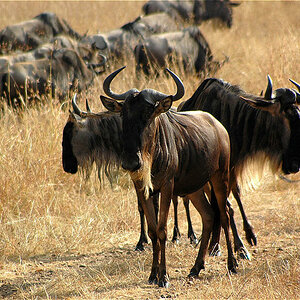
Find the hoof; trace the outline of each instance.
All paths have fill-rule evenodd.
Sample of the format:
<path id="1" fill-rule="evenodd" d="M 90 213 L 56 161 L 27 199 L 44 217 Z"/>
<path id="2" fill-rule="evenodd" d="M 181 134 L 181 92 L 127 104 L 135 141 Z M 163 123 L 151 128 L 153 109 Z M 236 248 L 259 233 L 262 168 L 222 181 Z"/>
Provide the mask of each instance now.
<path id="1" fill-rule="evenodd" d="M 172 243 L 175 244 L 179 244 L 179 238 L 174 238 L 173 236 Z"/>
<path id="2" fill-rule="evenodd" d="M 137 244 L 135 248 L 135 251 L 141 251 L 139 252 L 145 251 L 145 249 L 143 245 L 144 244 Z"/>
<path id="3" fill-rule="evenodd" d="M 188 276 L 188 278 L 194 278 L 198 277 L 199 273 L 203 268 L 204 271 L 205 267 L 204 266 L 200 266 L 199 271 L 198 268 L 194 267 L 192 268 Z"/>
<path id="4" fill-rule="evenodd" d="M 251 261 L 251 256 L 247 249 L 244 247 L 242 247 L 237 250 L 237 254 L 239 258 Z"/>
<path id="5" fill-rule="evenodd" d="M 233 256 L 231 261 L 228 261 L 228 270 L 230 274 L 236 274 L 237 272 L 236 267 L 238 267 L 238 264 L 235 258 Z"/>
<path id="6" fill-rule="evenodd" d="M 148 280 L 148 283 L 151 284 L 155 284 L 155 286 L 158 282 L 158 280 L 157 276 L 153 277 L 155 276 L 150 276 Z"/>
<path id="7" fill-rule="evenodd" d="M 209 252 L 209 256 L 217 256 L 215 257 L 221 256 L 222 252 L 221 252 L 219 244 L 216 244 Z"/>
<path id="8" fill-rule="evenodd" d="M 163 278 L 159 280 L 158 285 L 159 287 L 168 288 L 169 286 L 168 276 L 163 276 Z"/>
<path id="9" fill-rule="evenodd" d="M 199 242 L 196 236 L 194 234 L 190 236 L 189 235 L 190 243 L 190 244 L 195 246 L 196 247 L 197 246 Z"/>
<path id="10" fill-rule="evenodd" d="M 248 243 L 252 246 L 257 245 L 257 238 L 254 232 L 252 227 L 251 227 L 247 229 L 245 229 L 246 239 Z"/>

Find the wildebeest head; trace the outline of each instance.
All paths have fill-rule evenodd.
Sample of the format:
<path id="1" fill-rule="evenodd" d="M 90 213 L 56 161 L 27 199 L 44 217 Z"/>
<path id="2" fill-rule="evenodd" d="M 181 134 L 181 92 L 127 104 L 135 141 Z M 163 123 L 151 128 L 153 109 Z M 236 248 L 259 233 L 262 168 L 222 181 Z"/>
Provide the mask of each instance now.
<path id="1" fill-rule="evenodd" d="M 132 89 L 122 94 L 115 94 L 110 89 L 110 84 L 113 79 L 124 67 L 114 72 L 106 78 L 103 84 L 103 88 L 106 94 L 112 98 L 108 98 L 103 96 L 100 97 L 103 104 L 108 110 L 121 113 L 123 122 L 123 143 L 122 166 L 125 169 L 132 172 L 136 171 L 141 168 L 143 155 L 141 152 L 145 130 L 151 123 L 153 119 L 162 113 L 168 111 L 172 104 L 172 102 L 178 100 L 184 96 L 184 87 L 180 79 L 168 69 L 167 70 L 175 81 L 177 88 L 177 92 L 174 96 L 165 94 L 152 89 L 145 89 L 140 92 L 136 89 Z M 115 100 L 125 100 L 123 103 Z"/>
<path id="2" fill-rule="evenodd" d="M 272 80 L 268 75 L 268 86 L 264 95 L 264 99 L 257 98 L 255 101 L 243 98 L 245 100 L 249 102 L 252 106 L 268 110 L 272 112 L 276 111 L 276 114 L 279 114 L 285 117 L 287 124 L 289 128 L 289 141 L 285 150 L 283 154 L 282 161 L 282 170 L 285 174 L 296 173 L 300 170 L 300 111 L 298 107 L 297 108 L 297 103 L 300 103 L 300 93 L 293 89 L 286 88 L 282 88 L 276 89 L 273 93 L 272 88 Z M 300 92 L 300 85 L 291 79 L 291 82 L 295 84 Z"/>
<path id="3" fill-rule="evenodd" d="M 84 117 L 87 113 L 80 111 L 76 103 L 76 93 L 72 100 L 73 112 L 69 111 L 69 117 L 63 131 L 62 150 L 62 160 L 63 168 L 65 172 L 73 174 L 77 173 L 79 163 L 77 157 L 80 157 L 82 152 L 85 154 L 91 152 L 88 150 L 89 144 L 89 134 L 86 128 L 86 123 Z M 86 103 L 88 113 L 90 111 L 90 110 L 87 102 Z"/>

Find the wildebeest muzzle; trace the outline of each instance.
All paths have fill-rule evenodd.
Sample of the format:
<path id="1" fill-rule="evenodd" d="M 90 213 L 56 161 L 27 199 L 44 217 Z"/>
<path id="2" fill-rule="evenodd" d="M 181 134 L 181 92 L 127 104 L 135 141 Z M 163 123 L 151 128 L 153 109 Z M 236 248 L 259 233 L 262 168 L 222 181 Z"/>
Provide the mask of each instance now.
<path id="1" fill-rule="evenodd" d="M 122 155 L 122 168 L 128 171 L 133 172 L 139 170 L 141 167 L 141 156 L 140 152 L 134 153 L 127 153 L 123 152 Z"/>

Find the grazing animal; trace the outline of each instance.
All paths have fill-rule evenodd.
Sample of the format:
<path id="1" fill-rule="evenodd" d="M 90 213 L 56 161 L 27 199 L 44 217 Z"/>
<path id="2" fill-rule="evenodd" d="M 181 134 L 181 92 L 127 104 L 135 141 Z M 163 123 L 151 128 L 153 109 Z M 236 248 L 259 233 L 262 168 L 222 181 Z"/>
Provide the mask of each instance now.
<path id="1" fill-rule="evenodd" d="M 94 77 L 104 71 L 96 71 L 96 68 L 105 67 L 106 58 L 102 55 L 96 55 L 98 63 L 91 63 L 86 64 L 80 56 L 74 49 L 62 49 L 53 51 L 50 59 L 46 58 L 33 61 L 16 63 L 9 67 L 4 73 L 0 74 L 0 89 L 1 93 L 0 96 L 4 96 L 12 106 L 16 106 L 20 103 L 20 99 L 27 100 L 31 100 L 50 93 L 53 97 L 57 97 L 61 100 L 68 96 L 71 91 L 82 91 L 92 84 Z"/>
<path id="2" fill-rule="evenodd" d="M 98 55 L 99 49 L 96 48 L 95 44 L 91 44 L 80 42 L 68 36 L 60 35 L 56 36 L 47 43 L 40 46 L 32 50 L 25 52 L 21 52 L 13 53 L 4 56 L 0 56 L 0 75 L 9 69 L 8 68 L 16 63 L 23 62 L 30 62 L 41 59 L 50 59 L 54 51 L 63 48 L 68 48 L 76 50 L 81 57 L 88 63 L 92 63 L 94 58 L 94 57 Z"/>
<path id="3" fill-rule="evenodd" d="M 115 60 L 116 62 L 120 62 L 120 59 L 131 57 L 134 49 L 138 42 L 143 40 L 153 34 L 166 32 L 180 30 L 180 25 L 173 20 L 170 16 L 164 13 L 159 13 L 147 16 L 140 16 L 133 21 L 126 24 L 119 28 L 105 33 L 101 33 L 85 37 L 83 40 L 91 44 L 95 43 L 97 47 L 102 49 L 109 59 Z"/>
<path id="4" fill-rule="evenodd" d="M 53 13 L 45 12 L 38 15 L 32 19 L 18 24 L 10 25 L 6 27 L 0 31 L 0 54 L 7 54 L 17 50 L 28 51 L 36 48 L 45 43 L 47 43 L 54 37 L 58 35 L 65 35 L 69 36 L 78 40 L 82 38 L 82 36 L 76 32 L 69 26 L 65 20 L 61 19 Z"/>
<path id="5" fill-rule="evenodd" d="M 192 0 L 188 1 L 174 0 L 160 1 L 162 0 L 149 0 L 142 8 L 146 15 L 159 12 L 164 12 L 176 19 L 183 20 L 184 22 L 198 24 L 198 25 L 203 21 L 216 18 L 221 20 L 229 29 L 232 25 L 232 7 L 240 5 L 238 3 L 234 3 L 229 0 Z"/>
<path id="6" fill-rule="evenodd" d="M 173 73 L 169 71 L 177 86 L 177 92 L 173 97 L 151 89 L 145 89 L 140 92 L 136 89 L 132 89 L 122 94 L 117 94 L 111 91 L 110 84 L 113 79 L 123 68 L 121 68 L 108 76 L 103 83 L 104 90 L 110 98 L 101 96 L 102 102 L 107 109 L 114 112 L 120 112 L 122 117 L 122 134 L 123 150 L 121 158 L 123 168 L 128 171 L 134 184 L 135 189 L 146 216 L 149 236 L 152 240 L 153 252 L 152 270 L 149 279 L 150 283 L 157 283 L 162 287 L 168 287 L 168 279 L 166 268 L 165 248 L 167 236 L 167 217 L 172 196 L 188 196 L 202 217 L 203 226 L 202 237 L 198 256 L 189 276 L 197 276 L 200 270 L 204 268 L 204 260 L 213 226 L 214 212 L 208 201 L 204 202 L 200 200 L 199 193 L 203 193 L 201 189 L 208 181 L 212 186 L 212 198 L 218 206 L 222 225 L 225 232 L 228 252 L 228 269 L 232 272 L 236 272 L 236 261 L 233 254 L 229 232 L 229 218 L 226 209 L 226 202 L 228 193 L 230 149 L 229 138 L 225 128 L 213 117 L 209 114 L 201 111 L 193 112 L 174 112 L 169 110 L 173 102 L 180 99 L 184 94 L 184 87 L 180 79 Z M 157 191 L 161 193 L 158 222 L 153 204 L 148 198 L 152 193 Z"/>
<path id="7" fill-rule="evenodd" d="M 211 50 L 206 40 L 199 29 L 196 27 L 190 27 L 179 31 L 153 35 L 150 37 L 145 39 L 137 44 L 134 50 L 134 53 L 136 61 L 136 68 L 137 72 L 143 71 L 144 74 L 149 75 L 154 72 L 158 73 L 159 70 L 165 68 L 169 65 L 181 65 L 184 71 L 189 73 L 194 72 L 198 73 L 207 70 L 215 70 L 222 66 L 217 62 L 213 62 L 213 58 Z"/>
<path id="8" fill-rule="evenodd" d="M 300 102 L 300 94 L 290 89 L 278 89 L 272 92 L 272 82 L 269 76 L 268 85 L 264 97 L 259 97 L 248 94 L 238 87 L 216 78 L 210 78 L 203 81 L 191 98 L 184 102 L 178 107 L 180 111 L 200 110 L 208 112 L 220 121 L 228 131 L 230 137 L 231 147 L 230 174 L 230 189 L 237 201 L 241 211 L 247 240 L 252 245 L 257 245 L 257 239 L 252 227 L 247 219 L 242 205 L 239 186 L 237 180 L 248 160 L 257 161 L 261 162 L 260 167 L 264 166 L 264 162 L 269 161 L 273 171 L 282 170 L 284 174 L 295 173 L 299 171 L 300 165 L 300 115 L 299 110 L 296 105 L 296 101 Z M 219 240 L 215 240 L 211 245 L 216 244 Z M 293 81 L 297 85 L 300 92 L 300 85 Z"/>

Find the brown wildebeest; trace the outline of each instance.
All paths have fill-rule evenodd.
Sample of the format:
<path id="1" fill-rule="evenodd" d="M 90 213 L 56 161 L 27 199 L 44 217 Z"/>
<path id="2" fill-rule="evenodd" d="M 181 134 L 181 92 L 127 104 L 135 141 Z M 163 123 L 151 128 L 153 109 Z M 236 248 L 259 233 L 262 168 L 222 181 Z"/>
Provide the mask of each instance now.
<path id="1" fill-rule="evenodd" d="M 299 110 L 295 104 L 300 102 L 300 95 L 293 90 L 284 88 L 278 89 L 272 92 L 272 81 L 268 76 L 268 85 L 264 97 L 260 97 L 248 94 L 239 87 L 215 78 L 210 78 L 203 81 L 191 98 L 184 102 L 178 107 L 180 111 L 200 110 L 208 112 L 220 121 L 228 131 L 230 138 L 231 145 L 230 176 L 231 181 L 230 188 L 239 205 L 242 214 L 247 241 L 252 245 L 257 243 L 256 236 L 251 225 L 248 221 L 243 208 L 240 196 L 240 190 L 237 179 L 243 170 L 246 163 L 249 159 L 260 162 L 260 167 L 263 167 L 265 161 L 269 161 L 271 168 L 274 172 L 281 169 L 284 174 L 295 173 L 299 171 L 300 165 L 300 115 Z M 210 249 L 214 247 L 218 240 L 211 243 Z M 300 92 L 300 85 L 292 81 L 297 87 Z"/>
<path id="2" fill-rule="evenodd" d="M 122 123 L 120 115 L 109 112 L 92 113 L 87 102 L 87 111 L 81 111 L 76 103 L 76 93 L 72 100 L 73 113 L 71 112 L 63 131 L 62 152 L 62 161 L 65 172 L 73 174 L 77 173 L 79 167 L 83 168 L 87 175 L 90 171 L 93 163 L 95 162 L 97 169 L 100 182 L 105 174 L 112 185 L 112 171 L 118 169 L 121 164 L 122 142 L 121 143 Z M 145 226 L 144 213 L 140 203 L 138 201 L 138 208 L 140 216 L 141 230 L 140 237 L 135 249 L 140 251 L 144 250 L 144 243 L 148 243 L 145 231 Z M 177 210 L 178 202 L 177 197 L 173 197 L 174 211 L 174 224 L 172 242 L 177 242 L 180 235 L 178 224 Z M 187 197 L 184 202 L 187 216 L 188 226 L 188 233 L 191 243 L 197 244 L 198 242 L 193 230 L 189 212 L 189 201 Z M 249 258 L 250 256 L 241 241 L 237 233 L 235 235 L 235 228 L 232 228 L 234 235 L 234 243 L 236 251 L 238 251 L 244 254 L 243 258 Z M 154 202 L 157 207 L 159 192 L 153 195 Z M 232 219 L 230 225 L 235 224 Z"/>
<path id="3" fill-rule="evenodd" d="M 172 196 L 188 196 L 202 217 L 203 226 L 202 237 L 198 256 L 189 276 L 197 276 L 204 267 L 204 262 L 209 240 L 213 227 L 214 214 L 210 202 L 200 201 L 199 192 L 206 183 L 210 181 L 212 188 L 212 201 L 216 202 L 220 211 L 220 218 L 225 233 L 228 252 L 228 269 L 232 272 L 236 272 L 237 263 L 234 257 L 229 232 L 229 219 L 226 207 L 228 193 L 229 175 L 230 145 L 228 134 L 223 126 L 214 117 L 204 112 L 174 112 L 169 110 L 173 102 L 180 99 L 184 94 L 184 87 L 181 81 L 175 74 L 168 70 L 177 85 L 177 92 L 173 97 L 151 89 L 145 89 L 140 92 L 136 89 L 132 89 L 122 94 L 117 94 L 111 91 L 110 84 L 113 79 L 124 67 L 109 75 L 103 83 L 104 90 L 110 98 L 101 96 L 102 102 L 107 109 L 114 112 L 120 112 L 122 117 L 122 140 L 123 144 L 122 167 L 129 172 L 135 187 L 136 192 L 141 203 L 147 219 L 149 235 L 152 241 L 153 251 L 152 269 L 149 279 L 150 284 L 158 281 L 159 286 L 164 287 L 168 286 L 168 279 L 166 268 L 165 247 L 167 236 L 167 228 L 166 224 Z M 148 196 L 157 191 L 161 193 L 158 222 L 157 220 L 153 203 Z M 116 100 L 126 100 L 120 103 Z"/>

